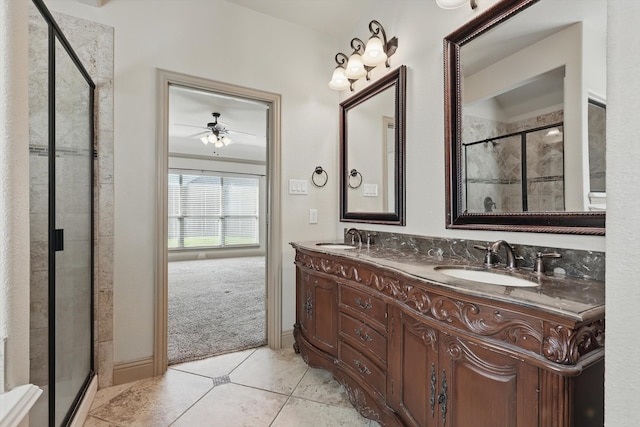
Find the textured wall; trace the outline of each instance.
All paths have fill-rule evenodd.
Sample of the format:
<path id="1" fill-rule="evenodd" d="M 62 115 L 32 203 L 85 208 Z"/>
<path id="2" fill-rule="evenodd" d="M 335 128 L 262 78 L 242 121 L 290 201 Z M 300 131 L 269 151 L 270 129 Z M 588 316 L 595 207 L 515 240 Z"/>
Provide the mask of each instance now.
<path id="1" fill-rule="evenodd" d="M 640 400 L 640 371 L 636 363 L 640 358 L 640 330 L 638 326 L 638 308 L 640 304 L 640 263 L 636 255 L 640 252 L 640 222 L 633 217 L 640 211 L 640 198 L 638 193 L 640 152 L 638 137 L 640 133 L 640 96 L 640 80 L 634 78 L 640 71 L 640 56 L 630 52 L 640 52 L 640 33 L 637 29 L 637 24 L 640 20 L 640 3 L 635 0 L 609 0 L 608 5 L 608 33 L 607 142 L 607 209 L 606 323 L 607 333 L 605 352 L 605 426 L 610 427 L 629 427 L 638 425 L 638 404 Z"/>
<path id="2" fill-rule="evenodd" d="M 7 336 L 5 359 L 6 366 L 0 366 L 6 372 L 5 383 L 7 390 L 29 382 L 29 365 L 28 361 L 29 347 L 29 222 L 24 220 L 29 214 L 28 126 L 28 82 L 26 70 L 28 66 L 28 32 L 27 19 L 28 11 L 26 2 L 2 1 L 0 5 L 0 228 L 2 235 L 0 246 L 0 341 Z"/>

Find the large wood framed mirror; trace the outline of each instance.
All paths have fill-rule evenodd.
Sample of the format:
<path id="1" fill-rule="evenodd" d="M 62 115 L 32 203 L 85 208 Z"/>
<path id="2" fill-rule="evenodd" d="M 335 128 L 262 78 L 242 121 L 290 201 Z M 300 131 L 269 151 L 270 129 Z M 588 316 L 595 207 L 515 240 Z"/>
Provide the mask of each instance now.
<path id="1" fill-rule="evenodd" d="M 606 81 L 606 0 L 503 0 L 446 37 L 444 41 L 446 177 L 446 227 L 453 228 L 602 235 L 605 231 L 606 193 L 604 189 L 604 178 Z M 593 105 L 602 107 L 594 113 Z"/>
<path id="2" fill-rule="evenodd" d="M 401 225 L 405 225 L 405 132 L 406 66 L 401 66 L 340 104 L 340 146 L 341 178 L 340 182 L 341 198 L 341 221 Z"/>

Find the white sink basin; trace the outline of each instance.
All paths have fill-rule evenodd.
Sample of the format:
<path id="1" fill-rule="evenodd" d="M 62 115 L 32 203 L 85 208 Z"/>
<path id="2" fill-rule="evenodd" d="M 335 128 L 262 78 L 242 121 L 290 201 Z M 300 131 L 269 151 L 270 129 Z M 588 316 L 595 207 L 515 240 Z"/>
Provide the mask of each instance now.
<path id="1" fill-rule="evenodd" d="M 487 284 L 514 287 L 536 287 L 540 285 L 536 282 L 504 274 L 494 272 L 486 270 L 482 270 L 465 267 L 441 266 L 435 268 L 435 270 L 445 275 L 456 278 Z"/>
<path id="2" fill-rule="evenodd" d="M 356 249 L 356 246 L 348 245 L 349 244 L 329 243 L 318 243 L 315 245 L 330 249 Z"/>

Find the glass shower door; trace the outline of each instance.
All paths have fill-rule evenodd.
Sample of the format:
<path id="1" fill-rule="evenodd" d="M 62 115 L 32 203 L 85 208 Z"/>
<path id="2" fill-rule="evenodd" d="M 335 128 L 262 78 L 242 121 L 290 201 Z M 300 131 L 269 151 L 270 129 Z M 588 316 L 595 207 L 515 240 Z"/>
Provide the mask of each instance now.
<path id="1" fill-rule="evenodd" d="M 93 94 L 85 78 L 56 36 L 55 41 L 55 128 L 54 156 L 50 156 L 50 171 L 54 171 L 55 185 L 51 185 L 50 198 L 50 231 L 50 240 L 54 247 L 50 254 L 50 265 L 55 266 L 55 271 L 50 273 L 56 278 L 50 290 L 50 315 L 50 349 L 53 353 L 50 369 L 50 392 L 54 393 L 50 409 L 50 416 L 54 413 L 54 426 L 66 424 L 69 413 L 89 381 L 92 371 L 92 256 L 93 152 Z"/>

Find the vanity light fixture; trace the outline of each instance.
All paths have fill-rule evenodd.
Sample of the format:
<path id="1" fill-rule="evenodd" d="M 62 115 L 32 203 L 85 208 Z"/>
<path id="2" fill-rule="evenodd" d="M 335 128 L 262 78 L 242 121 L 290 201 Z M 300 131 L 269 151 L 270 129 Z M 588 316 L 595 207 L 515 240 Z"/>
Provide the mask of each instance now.
<path id="1" fill-rule="evenodd" d="M 455 9 L 461 7 L 468 1 L 472 9 L 477 9 L 477 0 L 436 0 L 437 5 L 441 8 L 446 9 Z"/>
<path id="2" fill-rule="evenodd" d="M 363 77 L 370 81 L 370 71 L 379 65 L 385 64 L 385 68 L 390 68 L 388 58 L 395 53 L 398 45 L 397 36 L 387 41 L 385 30 L 378 21 L 372 20 L 369 24 L 370 37 L 366 44 L 360 39 L 356 37 L 352 39 L 350 44 L 353 50 L 352 54 L 348 57 L 343 53 L 339 52 L 335 57 L 337 65 L 328 86 L 332 89 L 337 90 L 344 90 L 349 89 L 353 91 L 353 84 L 358 80 Z"/>

